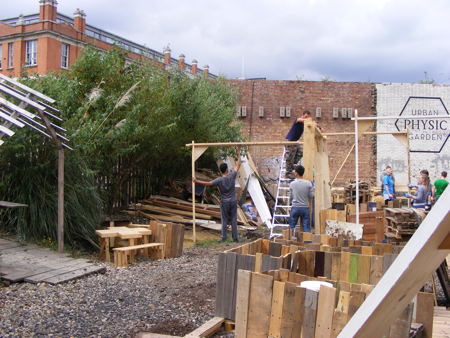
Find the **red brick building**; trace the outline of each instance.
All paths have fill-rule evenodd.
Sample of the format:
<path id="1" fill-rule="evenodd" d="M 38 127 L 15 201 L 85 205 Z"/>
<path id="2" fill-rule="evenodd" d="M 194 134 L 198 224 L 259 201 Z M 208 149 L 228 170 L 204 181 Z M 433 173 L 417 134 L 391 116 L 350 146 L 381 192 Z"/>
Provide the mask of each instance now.
<path id="1" fill-rule="evenodd" d="M 293 122 L 305 109 L 310 111 L 325 133 L 336 132 L 354 132 L 354 123 L 351 119 L 356 108 L 359 116 L 367 116 L 374 115 L 376 100 L 375 85 L 370 83 L 317 81 L 277 81 L 255 80 L 232 80 L 232 85 L 238 89 L 239 95 L 237 113 L 244 125 L 243 134 L 250 141 L 283 141 Z M 279 162 L 282 152 L 282 147 L 264 147 L 258 146 L 250 150 L 263 178 L 277 179 Z M 354 135 L 347 136 L 328 136 L 328 148 L 330 159 L 330 174 L 332 180 L 354 142 Z M 361 179 L 376 182 L 376 150 L 373 136 L 364 136 L 360 146 L 360 157 Z M 337 179 L 335 185 L 341 185 L 354 177 L 354 157 L 353 152 Z"/>
<path id="2" fill-rule="evenodd" d="M 72 18 L 57 12 L 57 0 L 40 0 L 39 13 L 30 15 L 0 20 L 0 72 L 6 75 L 15 77 L 25 71 L 29 74 L 46 74 L 50 71 L 61 71 L 69 68 L 80 55 L 81 49 L 90 44 L 105 51 L 117 46 L 127 51 L 129 60 L 136 60 L 149 61 L 162 68 L 177 67 L 194 76 L 201 74 L 211 78 L 215 78 L 214 74 L 209 74 L 209 67 L 205 66 L 203 70 L 198 69 L 196 59 L 190 64 L 185 63 L 185 55 L 180 55 L 178 60 L 171 57 L 169 47 L 161 53 L 90 25 L 86 24 L 86 14 L 78 8 Z"/>

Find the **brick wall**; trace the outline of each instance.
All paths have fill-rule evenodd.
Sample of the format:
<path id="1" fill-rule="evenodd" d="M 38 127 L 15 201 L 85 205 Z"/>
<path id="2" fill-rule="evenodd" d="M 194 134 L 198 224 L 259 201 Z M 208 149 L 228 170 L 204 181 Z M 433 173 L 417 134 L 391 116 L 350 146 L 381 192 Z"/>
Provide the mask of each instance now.
<path id="1" fill-rule="evenodd" d="M 314 118 L 316 114 L 316 108 L 320 108 L 322 117 L 316 119 L 324 132 L 354 132 L 354 123 L 348 118 L 342 118 L 342 108 L 358 109 L 359 116 L 374 115 L 375 99 L 374 85 L 370 83 L 314 81 L 277 81 L 255 80 L 232 80 L 231 85 L 238 89 L 239 96 L 238 101 L 239 106 L 245 106 L 247 116 L 239 118 L 244 123 L 243 134 L 251 141 L 283 141 L 293 122 L 304 110 L 310 110 Z M 265 147 L 257 146 L 250 149 L 253 158 L 262 176 L 267 180 L 275 180 L 278 176 L 279 159 L 282 153 L 282 147 Z M 373 136 L 363 136 L 360 146 L 360 175 L 363 180 L 375 181 L 376 171 L 376 145 Z M 354 136 L 328 136 L 328 147 L 330 159 L 330 180 L 334 177 L 343 160 L 354 143 Z M 354 157 L 353 152 L 349 159 L 336 180 L 335 185 L 341 185 L 354 177 Z M 280 107 L 290 107 L 291 117 L 280 117 Z M 339 108 L 339 118 L 333 118 L 333 108 Z M 264 116 L 258 118 L 260 107 L 264 108 Z"/>

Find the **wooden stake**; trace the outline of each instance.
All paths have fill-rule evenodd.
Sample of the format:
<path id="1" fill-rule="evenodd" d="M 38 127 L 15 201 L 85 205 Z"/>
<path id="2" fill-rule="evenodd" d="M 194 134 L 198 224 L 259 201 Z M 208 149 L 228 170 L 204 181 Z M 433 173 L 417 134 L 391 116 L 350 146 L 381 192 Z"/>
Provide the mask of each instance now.
<path id="1" fill-rule="evenodd" d="M 64 151 L 61 147 L 58 151 L 58 215 L 57 217 L 58 221 L 57 228 L 57 232 L 58 252 L 63 254 L 64 250 Z"/>

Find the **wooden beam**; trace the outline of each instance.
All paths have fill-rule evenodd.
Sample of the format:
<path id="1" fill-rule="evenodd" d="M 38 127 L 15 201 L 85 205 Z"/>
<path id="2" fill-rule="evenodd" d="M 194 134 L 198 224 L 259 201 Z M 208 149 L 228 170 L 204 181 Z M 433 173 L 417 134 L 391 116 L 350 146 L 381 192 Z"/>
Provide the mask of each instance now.
<path id="1" fill-rule="evenodd" d="M 442 238 L 448 236 L 450 225 L 450 190 L 446 190 L 416 231 L 412 237 L 389 268 L 362 305 L 342 331 L 339 337 L 357 337 L 380 336 L 384 333 L 384 329 L 394 322 L 429 278 L 450 252 L 448 249 L 438 249 L 442 242 Z"/>
<path id="2" fill-rule="evenodd" d="M 349 157 L 353 151 L 355 147 L 355 144 L 353 144 L 342 163 L 335 176 L 331 183 L 331 185 L 333 185 L 335 181 L 342 169 L 346 163 Z"/>
<path id="3" fill-rule="evenodd" d="M 195 330 L 183 337 L 195 338 L 204 337 L 209 337 L 211 336 L 219 330 L 225 321 L 225 319 L 220 317 L 214 317 L 208 321 Z"/>
<path id="4" fill-rule="evenodd" d="M 195 146 L 196 147 L 200 146 L 213 147 L 237 146 L 259 146 L 276 145 L 280 145 L 280 146 L 284 145 L 303 144 L 303 142 L 291 141 L 262 141 L 258 142 L 230 142 L 208 143 L 192 143 L 186 144 L 187 147 L 191 147 Z"/>
<path id="5" fill-rule="evenodd" d="M 404 131 L 391 131 L 393 132 L 385 131 L 379 131 L 371 132 L 365 131 L 367 132 L 363 132 L 362 135 L 401 135 L 407 133 Z M 328 137 L 329 136 L 339 136 L 354 135 L 354 132 L 331 132 L 329 133 L 324 133 L 322 134 Z"/>
<path id="6" fill-rule="evenodd" d="M 439 250 L 450 250 L 450 231 L 445 238 L 439 246 Z"/>

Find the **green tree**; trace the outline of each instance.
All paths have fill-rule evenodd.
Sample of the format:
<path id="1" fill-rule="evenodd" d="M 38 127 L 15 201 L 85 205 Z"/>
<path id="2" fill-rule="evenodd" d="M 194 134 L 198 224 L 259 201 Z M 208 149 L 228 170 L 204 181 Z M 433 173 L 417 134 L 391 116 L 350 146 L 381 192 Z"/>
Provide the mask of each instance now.
<path id="1" fill-rule="evenodd" d="M 21 79 L 28 85 L 56 99 L 74 151 L 68 152 L 66 168 L 66 220 L 70 225 L 66 226 L 66 240 L 73 242 L 86 241 L 91 243 L 95 240 L 94 230 L 102 211 L 112 212 L 113 203 L 118 201 L 123 185 L 137 169 L 141 172 L 148 186 L 155 192 L 168 181 L 190 175 L 190 150 L 184 145 L 194 140 L 198 142 L 220 142 L 240 140 L 240 126 L 235 117 L 236 94 L 222 77 L 213 81 L 202 78 L 192 78 L 177 70 L 164 71 L 150 63 L 131 63 L 127 61 L 125 54 L 117 50 L 100 52 L 92 48 L 86 48 L 83 55 L 68 73 Z M 50 236 L 54 239 L 56 226 L 56 155 L 53 144 L 29 130 L 21 130 L 0 149 L 0 168 L 3 182 L 0 186 L 0 195 L 3 199 L 30 204 L 29 208 L 1 213 L 1 221 L 7 229 L 17 229 L 23 237 L 41 238 Z M 24 175 L 30 178 L 28 183 L 19 178 Z M 33 222 L 33 232 L 25 230 Z M 19 163 L 24 163 L 18 171 Z M 34 186 L 38 181 L 40 188 Z"/>

